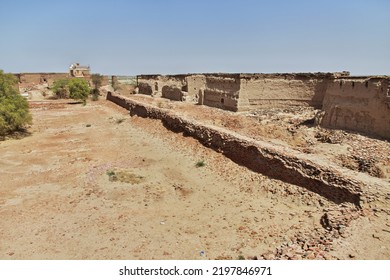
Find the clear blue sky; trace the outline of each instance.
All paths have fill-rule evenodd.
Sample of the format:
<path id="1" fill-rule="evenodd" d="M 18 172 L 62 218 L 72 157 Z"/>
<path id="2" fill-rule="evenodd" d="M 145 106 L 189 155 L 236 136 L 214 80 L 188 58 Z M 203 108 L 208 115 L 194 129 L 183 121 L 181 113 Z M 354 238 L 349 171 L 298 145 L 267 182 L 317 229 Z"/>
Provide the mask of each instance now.
<path id="1" fill-rule="evenodd" d="M 187 0 L 83 0 L 50 1 L 38 0 L 0 0 L 0 68 L 7 72 L 66 72 L 72 62 L 90 65 L 93 73 L 126 75 L 158 73 L 165 74 L 203 72 L 259 72 L 263 73 L 286 72 L 320 72 L 349 70 L 354 75 L 390 74 L 390 0 L 384 0 L 290 0 Z"/>

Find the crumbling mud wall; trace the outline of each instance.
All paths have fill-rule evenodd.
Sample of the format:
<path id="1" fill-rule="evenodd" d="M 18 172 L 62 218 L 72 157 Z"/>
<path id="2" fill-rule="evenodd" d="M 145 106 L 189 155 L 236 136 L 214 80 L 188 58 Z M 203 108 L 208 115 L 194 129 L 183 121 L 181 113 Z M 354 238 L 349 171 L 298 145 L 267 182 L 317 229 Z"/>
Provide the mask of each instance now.
<path id="1" fill-rule="evenodd" d="M 203 124 L 181 117 L 166 109 L 159 108 L 120 96 L 109 94 L 106 98 L 129 110 L 131 116 L 135 115 L 149 118 L 160 119 L 167 128 L 176 132 L 182 132 L 197 139 L 204 145 L 218 151 L 237 163 L 267 176 L 300 186 L 317 193 L 336 203 L 340 204 L 346 202 L 354 203 L 355 205 L 360 206 L 361 188 L 365 186 L 365 183 L 356 181 L 350 177 L 340 172 L 340 168 L 335 166 L 325 166 L 318 162 L 316 157 L 298 152 L 284 147 L 280 147 L 264 141 L 257 141 L 222 128 Z"/>
<path id="2" fill-rule="evenodd" d="M 206 82 L 206 76 L 203 74 L 194 74 L 186 77 L 188 93 L 188 96 L 187 101 L 202 105 L 203 103 L 203 99 Z"/>
<path id="3" fill-rule="evenodd" d="M 30 87 L 35 85 L 44 84 L 48 84 L 50 87 L 54 82 L 54 81 L 59 79 L 70 78 L 69 73 L 17 73 L 19 74 L 14 74 L 17 78 L 19 83 L 19 87 L 24 88 Z"/>
<path id="4" fill-rule="evenodd" d="M 124 97 L 120 95 L 114 94 L 112 92 L 108 91 L 106 98 L 108 100 L 109 100 L 114 103 L 121 107 L 122 107 L 128 110 L 130 109 L 130 106 L 128 102 Z"/>
<path id="5" fill-rule="evenodd" d="M 205 84 L 203 92 L 203 105 L 219 108 L 232 111 L 238 111 L 238 100 L 240 96 L 240 74 L 206 74 Z"/>
<path id="6" fill-rule="evenodd" d="M 309 106 L 321 109 L 328 82 L 334 78 L 333 74 L 329 73 L 308 74 L 303 73 L 301 74 L 265 74 L 241 75 L 241 83 L 239 103 L 239 110 L 242 111 L 260 108 L 288 107 L 293 106 Z"/>
<path id="7" fill-rule="evenodd" d="M 136 77 L 140 94 L 152 95 L 158 97 L 162 97 L 173 100 L 180 101 L 185 101 L 188 94 L 186 78 L 186 75 L 140 75 Z"/>
<path id="8" fill-rule="evenodd" d="M 333 73 L 297 73 L 275 74 L 224 74 L 220 73 L 204 74 L 171 75 L 167 76 L 155 75 L 144 75 L 138 76 L 139 93 L 167 98 L 178 101 L 187 101 L 199 104 L 231 111 L 242 111 L 260 108 L 282 108 L 294 106 L 308 106 L 323 110 L 323 119 L 319 122 L 323 127 L 354 130 L 390 139 L 389 86 L 389 77 L 350 77 L 348 72 L 335 72 Z"/>
<path id="9" fill-rule="evenodd" d="M 325 127 L 351 130 L 365 133 L 390 139 L 390 78 L 382 77 L 351 77 L 349 78 L 338 78 L 328 85 L 323 104 L 323 110 L 324 114 L 320 124 Z"/>
<path id="10" fill-rule="evenodd" d="M 337 76 L 348 76 L 349 72 L 342 72 L 338 73 L 309 73 L 287 74 L 234 74 L 212 73 L 201 74 L 171 75 L 166 76 L 158 75 L 142 75 L 138 76 L 138 81 L 139 93 L 167 98 L 172 100 L 181 101 L 188 101 L 207 106 L 219 108 L 232 111 L 242 111 L 260 108 L 277 107 L 300 106 L 312 106 L 316 108 L 321 108 L 328 82 L 332 80 Z"/>
<path id="11" fill-rule="evenodd" d="M 16 77 L 19 83 L 19 87 L 22 88 L 26 88 L 33 87 L 33 86 L 46 84 L 50 87 L 56 80 L 61 79 L 71 78 L 71 76 L 67 73 L 18 73 L 13 75 L 17 76 Z M 108 76 L 103 76 L 102 85 L 103 86 L 108 85 L 108 80 L 109 82 Z M 87 80 L 90 85 L 92 86 L 92 84 L 90 76 L 86 76 L 88 77 L 83 77 L 81 78 Z"/>
<path id="12" fill-rule="evenodd" d="M 238 102 L 240 86 L 239 74 L 189 74 L 187 75 L 169 75 L 165 76 L 159 75 L 143 75 L 137 76 L 138 82 L 139 93 L 149 95 L 166 98 L 171 100 L 180 101 L 186 101 L 217 108 L 234 111 L 238 111 Z"/>

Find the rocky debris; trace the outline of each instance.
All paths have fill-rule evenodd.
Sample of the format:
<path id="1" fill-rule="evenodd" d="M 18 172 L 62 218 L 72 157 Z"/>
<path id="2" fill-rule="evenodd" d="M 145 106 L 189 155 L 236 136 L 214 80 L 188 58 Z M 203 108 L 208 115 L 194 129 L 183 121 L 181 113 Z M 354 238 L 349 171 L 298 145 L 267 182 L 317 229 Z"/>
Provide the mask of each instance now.
<path id="1" fill-rule="evenodd" d="M 322 234 L 317 230 L 311 233 L 299 232 L 294 235 L 290 242 L 285 242 L 283 243 L 273 251 L 269 251 L 261 255 L 259 259 L 268 260 L 305 260 L 303 259 L 312 260 L 316 259 L 319 260 L 325 260 L 336 259 L 329 253 L 332 249 L 333 242 L 334 238 L 330 236 L 331 235 L 326 232 Z"/>
<path id="2" fill-rule="evenodd" d="M 346 137 L 347 135 L 347 133 L 343 131 L 335 130 L 318 129 L 317 133 L 315 134 L 315 138 L 319 141 L 323 143 L 336 144 L 342 143 Z"/>
<path id="3" fill-rule="evenodd" d="M 343 203 L 343 204 L 324 209 L 325 212 L 321 218 L 321 225 L 326 229 L 316 228 L 310 232 L 299 230 L 288 242 L 284 242 L 273 251 L 269 251 L 262 254 L 259 259 L 268 260 L 321 260 L 327 260 L 336 259 L 331 253 L 333 244 L 335 239 L 348 237 L 346 230 L 352 221 L 360 217 L 364 213 L 354 205 L 349 203 Z M 354 258 L 355 256 L 349 257 Z"/>
<path id="4" fill-rule="evenodd" d="M 321 218 L 320 222 L 323 227 L 332 234 L 333 237 L 337 237 L 340 236 L 345 237 L 346 232 L 345 231 L 346 227 L 354 220 L 358 218 L 362 215 L 362 211 L 355 206 L 345 203 L 332 208 L 324 209 L 324 213 L 325 212 Z"/>
<path id="5" fill-rule="evenodd" d="M 370 160 L 374 160 L 377 162 L 383 162 L 389 166 L 390 166 L 390 142 L 376 139 L 372 139 L 356 134 L 349 134 L 348 137 L 349 150 L 354 157 L 361 158 Z"/>
<path id="6" fill-rule="evenodd" d="M 315 115 L 318 110 L 302 107 L 284 109 L 278 108 L 260 109 L 246 113 L 246 116 L 256 119 L 262 124 L 269 127 L 276 125 L 276 130 L 283 130 L 289 133 L 291 137 L 284 135 L 286 141 L 290 144 L 301 148 L 301 151 L 305 153 L 313 153 L 308 147 L 314 147 L 317 142 L 328 144 L 340 144 L 348 146 L 348 154 L 337 157 L 341 166 L 361 172 L 363 172 L 375 177 L 382 178 L 390 177 L 390 169 L 386 169 L 390 164 L 390 155 L 389 157 L 390 142 L 366 137 L 355 132 L 351 133 L 346 131 L 334 129 L 328 129 L 316 126 Z M 301 141 L 295 141 L 299 138 L 304 139 L 305 146 Z M 306 130 L 308 127 L 312 127 L 311 131 Z"/>
<path id="7" fill-rule="evenodd" d="M 342 166 L 349 168 L 349 169 L 361 172 L 367 173 L 372 176 L 380 178 L 384 178 L 385 176 L 384 172 L 377 166 L 377 160 L 370 156 L 364 157 L 365 158 L 355 155 L 341 155 L 338 157 L 341 162 Z"/>

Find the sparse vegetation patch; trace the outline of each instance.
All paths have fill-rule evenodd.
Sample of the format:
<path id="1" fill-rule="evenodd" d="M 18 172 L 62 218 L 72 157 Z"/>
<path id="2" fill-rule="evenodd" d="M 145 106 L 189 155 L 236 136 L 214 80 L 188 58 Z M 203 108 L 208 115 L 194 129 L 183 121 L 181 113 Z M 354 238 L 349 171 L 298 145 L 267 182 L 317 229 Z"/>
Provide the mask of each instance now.
<path id="1" fill-rule="evenodd" d="M 112 182 L 114 182 L 118 181 L 123 183 L 138 184 L 144 181 L 145 179 L 145 177 L 132 173 L 134 172 L 123 170 L 116 171 L 112 170 L 109 170 L 105 173 L 109 176 L 109 180 Z"/>

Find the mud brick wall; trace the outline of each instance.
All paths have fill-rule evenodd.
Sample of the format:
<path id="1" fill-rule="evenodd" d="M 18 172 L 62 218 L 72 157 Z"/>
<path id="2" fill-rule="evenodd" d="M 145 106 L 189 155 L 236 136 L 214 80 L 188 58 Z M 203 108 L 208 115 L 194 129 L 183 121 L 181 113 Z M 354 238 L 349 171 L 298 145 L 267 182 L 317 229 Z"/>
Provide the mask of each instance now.
<path id="1" fill-rule="evenodd" d="M 204 91 L 206 84 L 206 76 L 203 74 L 194 74 L 186 77 L 188 92 L 188 96 L 187 100 L 198 104 L 203 104 L 203 99 Z"/>
<path id="2" fill-rule="evenodd" d="M 125 108 L 125 109 L 129 110 L 130 106 L 124 97 L 123 97 L 119 95 L 113 94 L 113 93 L 109 91 L 107 94 L 106 99 L 116 104 L 121 107 Z"/>
<path id="3" fill-rule="evenodd" d="M 162 97 L 178 101 L 184 101 L 186 95 L 187 90 L 186 75 L 165 75 L 167 76 L 159 75 L 139 75 L 137 77 L 139 92 L 140 94 L 151 95 L 158 97 Z"/>
<path id="4" fill-rule="evenodd" d="M 320 124 L 325 127 L 351 130 L 365 133 L 390 139 L 390 78 L 370 77 L 352 77 L 348 78 L 339 78 L 328 84 L 327 91 L 323 103 L 323 108 L 324 114 Z"/>
<path id="5" fill-rule="evenodd" d="M 42 84 L 48 84 L 48 86 L 51 86 L 56 80 L 61 79 L 71 78 L 69 74 L 70 73 L 18 73 L 13 75 L 17 76 L 16 77 L 19 83 L 19 87 L 24 88 L 33 87 L 31 86 Z M 109 80 L 108 76 L 103 76 L 102 85 L 103 86 L 107 85 L 109 84 Z M 83 77 L 83 79 L 87 80 L 88 83 L 92 86 L 92 85 L 90 77 Z"/>
<path id="6" fill-rule="evenodd" d="M 330 74 L 275 74 L 255 75 L 241 75 L 240 87 L 239 110 L 242 111 L 258 108 L 280 107 L 299 106 L 311 106 L 317 108 L 321 108 L 323 99 L 325 94 L 328 81 L 334 77 Z"/>
<path id="7" fill-rule="evenodd" d="M 170 75 L 171 76 L 151 75 L 138 76 L 139 93 L 157 96 L 179 101 L 189 101 L 200 104 L 232 111 L 242 111 L 260 108 L 276 108 L 296 106 L 309 106 L 323 110 L 323 118 L 319 121 L 322 126 L 330 128 L 336 128 L 353 130 L 390 139 L 390 90 L 388 77 L 350 77 L 348 72 L 337 72 L 333 73 L 296 73 L 274 74 L 225 74 L 221 73 L 205 74 Z"/>
<path id="8" fill-rule="evenodd" d="M 203 100 L 202 104 L 207 106 L 219 108 L 232 111 L 238 111 L 238 100 L 240 96 L 240 74 L 226 74 L 224 75 L 220 74 L 218 75 L 206 75 L 205 86 L 203 92 Z"/>
<path id="9" fill-rule="evenodd" d="M 214 73 L 206 73 L 204 74 L 168 75 L 167 76 L 157 75 L 142 75 L 138 76 L 138 81 L 139 93 L 144 94 L 167 98 L 173 100 L 182 101 L 184 100 L 212 107 L 233 111 L 241 111 L 259 108 L 275 107 L 302 106 L 312 106 L 318 108 L 322 108 L 322 103 L 326 90 L 328 81 L 332 80 L 337 75 L 347 75 L 350 73 L 311 73 L 289 74 L 236 74 Z"/>
<path id="10" fill-rule="evenodd" d="M 22 87 L 30 87 L 35 85 L 47 83 L 49 86 L 52 85 L 54 81 L 60 79 L 69 78 L 69 74 L 67 73 L 19 73 L 14 75 L 18 78 L 19 86 Z"/>

